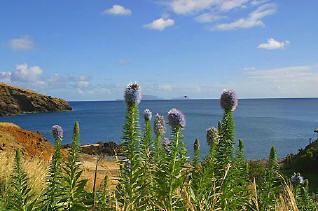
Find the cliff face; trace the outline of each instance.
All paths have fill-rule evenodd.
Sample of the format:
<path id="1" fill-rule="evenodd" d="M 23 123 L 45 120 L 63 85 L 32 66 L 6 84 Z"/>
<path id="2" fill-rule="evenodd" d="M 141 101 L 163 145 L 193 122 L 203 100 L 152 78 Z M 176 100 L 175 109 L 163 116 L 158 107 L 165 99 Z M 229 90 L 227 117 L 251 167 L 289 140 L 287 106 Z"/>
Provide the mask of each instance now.
<path id="1" fill-rule="evenodd" d="M 49 96 L 42 95 L 29 90 L 17 87 L 11 86 L 0 82 L 0 116 L 4 116 L 15 115 L 23 113 L 32 112 L 52 112 L 59 111 L 72 110 L 71 106 L 66 101 L 62 99 Z"/>

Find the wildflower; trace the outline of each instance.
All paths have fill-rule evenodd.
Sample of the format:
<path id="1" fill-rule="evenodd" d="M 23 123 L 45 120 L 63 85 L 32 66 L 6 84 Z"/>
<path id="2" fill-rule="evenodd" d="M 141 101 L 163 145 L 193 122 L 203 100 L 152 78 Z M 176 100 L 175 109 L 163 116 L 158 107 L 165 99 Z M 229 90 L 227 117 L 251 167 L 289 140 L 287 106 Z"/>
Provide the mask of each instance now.
<path id="1" fill-rule="evenodd" d="M 130 83 L 125 90 L 124 97 L 127 104 L 129 106 L 137 104 L 138 105 L 141 101 L 142 95 L 139 84 L 135 83 Z"/>
<path id="2" fill-rule="evenodd" d="M 174 108 L 172 109 L 168 112 L 168 118 L 169 124 L 172 128 L 176 128 L 180 127 L 184 128 L 186 123 L 184 114 L 180 111 Z"/>
<path id="3" fill-rule="evenodd" d="M 238 100 L 236 94 L 233 90 L 226 90 L 222 93 L 221 97 L 220 102 L 222 108 L 226 111 L 235 111 L 236 108 L 238 104 Z"/>
<path id="4" fill-rule="evenodd" d="M 291 182 L 295 185 L 300 185 L 304 184 L 304 178 L 299 174 L 301 173 L 294 173 L 292 177 L 291 178 Z"/>
<path id="5" fill-rule="evenodd" d="M 58 125 L 54 125 L 53 127 L 52 125 L 52 133 L 54 138 L 57 139 L 63 139 L 63 131 L 62 127 Z"/>
<path id="6" fill-rule="evenodd" d="M 218 142 L 219 137 L 218 130 L 216 128 L 212 127 L 213 128 L 209 128 L 206 130 L 206 134 L 207 142 L 211 147 L 213 143 L 214 142 Z"/>
<path id="7" fill-rule="evenodd" d="M 156 114 L 154 124 L 154 131 L 157 136 L 160 136 L 164 134 L 165 132 L 165 122 L 164 117 L 159 114 Z"/>
<path id="8" fill-rule="evenodd" d="M 144 117 L 145 121 L 150 121 L 152 118 L 152 113 L 149 109 L 145 109 L 144 112 Z"/>

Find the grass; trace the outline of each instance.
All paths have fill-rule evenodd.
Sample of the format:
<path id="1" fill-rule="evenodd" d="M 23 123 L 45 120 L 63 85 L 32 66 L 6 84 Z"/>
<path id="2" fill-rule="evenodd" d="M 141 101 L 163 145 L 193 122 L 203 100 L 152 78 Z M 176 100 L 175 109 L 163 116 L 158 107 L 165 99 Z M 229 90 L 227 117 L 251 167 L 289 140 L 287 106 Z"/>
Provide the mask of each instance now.
<path id="1" fill-rule="evenodd" d="M 139 105 L 141 98 L 140 86 L 132 82 L 125 91 L 125 98 L 127 106 L 127 113 L 123 133 L 123 149 L 122 158 L 116 162 L 81 154 L 79 141 L 80 133 L 79 123 L 75 121 L 72 143 L 67 150 L 61 151 L 60 147 L 63 137 L 63 129 L 59 126 L 54 126 L 52 132 L 55 139 L 55 152 L 51 161 L 44 161 L 36 159 L 30 159 L 29 153 L 35 153 L 37 149 L 30 148 L 34 143 L 20 138 L 22 134 L 28 133 L 10 125 L 4 126 L 9 130 L 14 130 L 13 137 L 17 139 L 17 144 L 21 146 L 27 144 L 27 147 L 22 148 L 25 156 L 21 164 L 21 150 L 17 150 L 14 161 L 12 154 L 1 153 L 1 171 L 0 180 L 1 188 L 0 205 L 7 209 L 20 210 L 67 210 L 71 211 L 100 210 L 163 210 L 167 211 L 184 210 L 202 211 L 207 210 L 252 210 L 261 211 L 268 210 L 291 211 L 306 210 L 313 211 L 317 209 L 317 205 L 310 196 L 307 184 L 300 175 L 294 176 L 291 185 L 289 178 L 281 175 L 275 147 L 270 148 L 268 161 L 246 161 L 244 157 L 244 144 L 241 139 L 236 147 L 235 128 L 233 116 L 237 103 L 234 91 L 224 91 L 221 98 L 221 104 L 224 110 L 224 115 L 212 134 L 208 134 L 207 141 L 210 145 L 209 152 L 202 161 L 201 156 L 200 143 L 197 139 L 194 143 L 194 161 L 189 161 L 183 137 L 183 132 L 185 125 L 185 117 L 182 112 L 176 109 L 170 109 L 167 117 L 171 133 L 168 140 L 164 139 L 166 125 L 163 118 L 159 114 L 155 117 L 153 134 L 151 118 L 149 112 L 145 113 L 145 126 L 141 131 L 139 125 Z M 289 164 L 293 163 L 293 159 L 288 159 Z M 302 155 L 299 163 L 304 163 Z M 102 178 L 110 178 L 105 180 L 101 184 Z M 8 190 L 9 183 L 13 185 Z M 309 155 L 313 155 L 311 149 Z M 30 195 L 30 191 L 36 196 Z"/>

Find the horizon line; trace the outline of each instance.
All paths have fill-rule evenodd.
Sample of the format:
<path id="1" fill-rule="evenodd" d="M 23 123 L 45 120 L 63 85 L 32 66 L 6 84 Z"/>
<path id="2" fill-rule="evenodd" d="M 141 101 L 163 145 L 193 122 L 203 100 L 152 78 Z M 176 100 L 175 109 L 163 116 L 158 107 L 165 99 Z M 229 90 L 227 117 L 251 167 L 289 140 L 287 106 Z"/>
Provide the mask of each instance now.
<path id="1" fill-rule="evenodd" d="M 239 100 L 262 100 L 279 99 L 318 99 L 318 97 L 257 97 L 255 98 L 239 98 Z M 180 99 L 176 99 L 170 98 L 172 99 L 151 99 L 141 100 L 144 101 L 180 101 L 197 100 L 219 100 L 219 98 L 196 98 Z M 111 102 L 124 101 L 124 99 L 117 99 L 113 100 L 66 100 L 69 102 Z"/>

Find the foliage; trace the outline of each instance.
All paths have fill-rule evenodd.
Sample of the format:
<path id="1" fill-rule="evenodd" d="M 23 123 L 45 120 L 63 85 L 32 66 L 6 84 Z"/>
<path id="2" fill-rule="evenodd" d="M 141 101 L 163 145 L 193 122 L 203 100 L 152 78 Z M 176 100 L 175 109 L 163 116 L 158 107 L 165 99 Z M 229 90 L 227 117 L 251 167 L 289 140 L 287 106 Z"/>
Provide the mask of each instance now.
<path id="1" fill-rule="evenodd" d="M 138 210 L 203 210 L 316 210 L 316 205 L 308 188 L 308 182 L 303 183 L 300 175 L 290 180 L 300 182 L 292 186 L 281 176 L 278 163 L 276 149 L 272 146 L 267 163 L 255 162 L 246 162 L 244 154 L 244 144 L 242 140 L 236 141 L 235 135 L 234 112 L 238 104 L 237 98 L 234 91 L 225 91 L 221 97 L 221 105 L 224 110 L 223 118 L 216 127 L 207 129 L 207 142 L 209 146 L 209 151 L 205 157 L 201 157 L 200 141 L 196 139 L 193 146 L 194 152 L 193 161 L 189 160 L 183 137 L 183 132 L 185 128 L 185 117 L 182 112 L 176 109 L 170 109 L 167 119 L 172 130 L 169 139 L 165 138 L 165 122 L 163 117 L 157 114 L 154 120 L 154 130 L 152 131 L 151 119 L 152 115 L 148 108 L 144 113 L 145 123 L 142 135 L 139 126 L 139 105 L 142 95 L 138 84 L 134 83 L 127 86 L 125 93 L 127 111 L 122 140 L 124 148 L 123 157 L 119 158 L 120 169 L 115 190 L 110 187 L 110 179 L 106 176 L 97 191 L 92 192 L 85 190 L 86 180 L 81 180 L 82 168 L 79 158 L 79 123 L 75 122 L 72 143 L 65 162 L 61 153 L 62 129 L 55 126 L 53 133 L 56 140 L 55 151 L 49 167 L 47 178 L 47 186 L 44 190 L 40 201 L 32 193 L 32 189 L 29 184 L 29 179 L 21 163 L 21 151 L 16 151 L 14 170 L 10 179 L 12 187 L 8 189 L 8 185 L 1 185 L 0 193 L 0 209 L 7 210 Z"/>
<path id="2" fill-rule="evenodd" d="M 16 151 L 15 160 L 15 164 L 13 174 L 11 178 L 11 184 L 9 196 L 8 209 L 17 210 L 29 211 L 30 210 L 35 210 L 35 204 L 36 200 L 33 197 L 32 192 L 31 194 L 31 189 L 28 183 L 28 177 L 22 167 L 21 157 L 21 153 L 19 149 L 17 150 Z"/>
<path id="3" fill-rule="evenodd" d="M 51 162 L 49 168 L 49 173 L 47 181 L 47 188 L 45 193 L 44 194 L 44 205 L 43 209 L 46 210 L 57 210 L 62 207 L 61 206 L 61 199 L 63 191 L 62 180 L 62 165 L 61 167 L 62 162 L 61 147 L 62 137 L 60 136 L 55 136 L 55 151 Z"/>
<path id="4" fill-rule="evenodd" d="M 86 195 L 84 190 L 87 180 L 81 180 L 80 178 L 82 171 L 79 160 L 78 155 L 79 157 L 79 123 L 75 122 L 74 126 L 73 135 L 73 139 L 66 164 L 64 167 L 64 175 L 62 180 L 63 184 L 63 192 L 62 190 L 63 197 L 61 201 L 63 202 L 65 208 L 69 210 L 86 210 L 85 202 L 84 204 Z"/>

